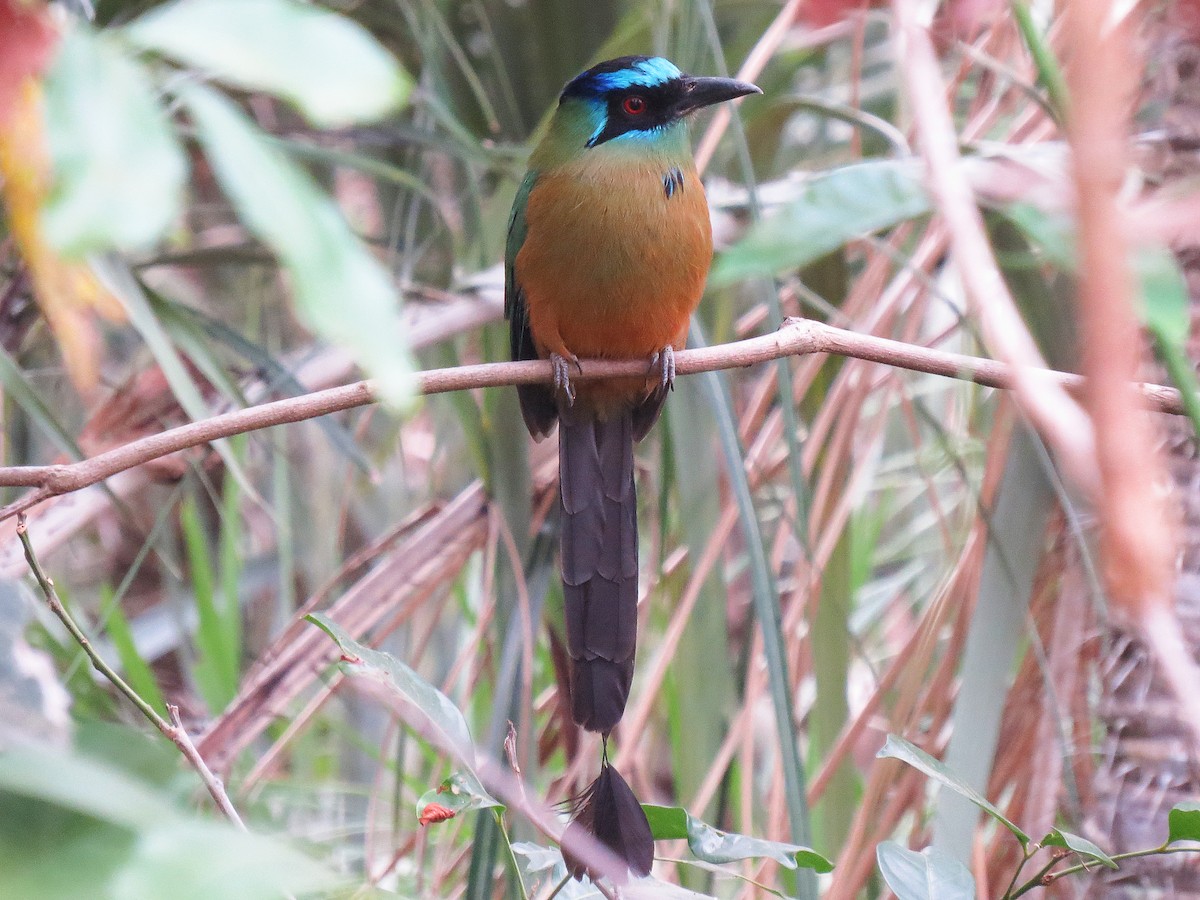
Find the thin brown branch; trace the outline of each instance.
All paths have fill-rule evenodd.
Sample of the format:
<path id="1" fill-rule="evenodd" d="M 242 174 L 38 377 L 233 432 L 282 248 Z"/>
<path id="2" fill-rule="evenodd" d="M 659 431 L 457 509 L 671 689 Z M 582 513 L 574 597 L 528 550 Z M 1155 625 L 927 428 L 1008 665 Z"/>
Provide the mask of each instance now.
<path id="1" fill-rule="evenodd" d="M 176 705 L 167 705 L 171 721 L 167 721 L 116 672 L 100 655 L 61 601 L 52 581 L 46 574 L 36 557 L 23 514 L 18 516 L 17 533 L 23 546 L 27 562 L 50 610 L 63 624 L 88 657 L 95 669 L 137 707 L 148 720 L 166 737 L 173 742 L 196 771 L 221 812 L 242 831 L 247 829 L 229 798 L 221 781 L 206 764 L 183 725 Z"/>
<path id="2" fill-rule="evenodd" d="M 371 382 L 363 381 L 258 405 L 196 421 L 131 442 L 79 462 L 61 465 L 0 468 L 0 487 L 32 486 L 36 489 L 0 510 L 0 521 L 10 518 L 49 498 L 86 488 L 114 475 L 159 458 L 223 438 L 279 425 L 301 421 L 377 402 Z M 965 380 L 991 387 L 1011 389 L 1020 381 L 1013 368 L 998 361 L 943 351 L 841 329 L 808 319 L 793 319 L 771 334 L 735 342 L 676 353 L 677 374 L 683 375 L 748 366 L 785 357 L 824 353 L 852 357 L 914 371 Z M 425 395 L 488 387 L 551 382 L 551 365 L 543 360 L 472 365 L 418 372 L 414 377 L 414 391 Z M 579 380 L 645 375 L 648 367 L 645 361 L 584 360 Z M 1178 391 L 1161 385 L 1137 383 L 1132 387 L 1141 404 L 1151 410 L 1181 415 L 1182 405 Z M 1077 392 L 1084 386 L 1081 376 L 1041 368 L 1024 374 L 1059 390 Z"/>

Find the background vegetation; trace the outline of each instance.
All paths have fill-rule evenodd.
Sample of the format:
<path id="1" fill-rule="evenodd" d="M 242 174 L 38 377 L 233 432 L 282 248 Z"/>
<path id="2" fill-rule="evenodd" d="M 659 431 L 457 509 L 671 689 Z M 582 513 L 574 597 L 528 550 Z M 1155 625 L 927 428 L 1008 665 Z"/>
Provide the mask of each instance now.
<path id="1" fill-rule="evenodd" d="M 661 53 L 693 73 L 745 73 L 765 94 L 695 127 L 720 249 L 691 344 L 770 333 L 789 315 L 945 351 L 1013 359 L 976 291 L 933 157 L 920 97 L 948 105 L 988 244 L 1027 329 L 1052 367 L 1077 368 L 1076 235 L 1076 201 L 1064 124 L 1092 85 L 1059 66 L 1074 45 L 1057 6 L 962 1 L 938 7 L 931 23 L 943 84 L 921 95 L 914 10 L 760 0 L 369 0 L 296 6 L 279 0 L 66 3 L 60 18 L 38 3 L 0 0 L 0 175 L 8 217 L 0 238 L 0 374 L 4 466 L 44 466 L 81 459 L 219 413 L 373 376 L 384 402 L 159 457 L 29 508 L 26 537 L 53 583 L 35 584 L 9 505 L 0 562 L 0 895 L 18 897 L 595 896 L 595 887 L 563 883 L 561 857 L 541 828 L 593 772 L 598 748 L 564 713 L 554 444 L 531 445 L 508 387 L 412 398 L 409 371 L 505 359 L 501 267 L 506 221 L 529 147 L 563 83 L 593 61 L 626 53 Z M 814 354 L 680 380 L 661 424 L 638 451 L 643 602 L 635 692 L 615 741 L 619 766 L 654 812 L 660 862 L 641 896 L 998 897 L 1036 891 L 1051 868 L 1095 867 L 1047 888 L 1067 897 L 1200 890 L 1185 840 L 1200 836 L 1187 660 L 1164 682 L 1130 596 L 1107 581 L 1096 545 L 1113 510 L 1081 476 L 1068 419 L 1038 434 L 1004 391 L 836 355 Z M 1117 155 L 1123 217 L 1146 226 L 1131 258 L 1142 321 L 1163 365 L 1140 374 L 1193 391 L 1188 338 L 1197 49 L 1185 6 L 1120 12 L 1110 30 L 1129 42 L 1136 153 Z M 1175 636 L 1195 628 L 1194 453 L 1188 418 L 1156 417 L 1142 502 L 1163 555 L 1183 573 L 1155 608 L 1179 605 Z M 186 749 L 189 735 L 250 831 L 220 822 L 197 774 L 91 663 L 42 599 L 55 590 L 89 640 Z M 10 504 L 49 482 L 44 469 L 0 478 Z M 1102 498 L 1116 495 L 1101 452 Z"/>

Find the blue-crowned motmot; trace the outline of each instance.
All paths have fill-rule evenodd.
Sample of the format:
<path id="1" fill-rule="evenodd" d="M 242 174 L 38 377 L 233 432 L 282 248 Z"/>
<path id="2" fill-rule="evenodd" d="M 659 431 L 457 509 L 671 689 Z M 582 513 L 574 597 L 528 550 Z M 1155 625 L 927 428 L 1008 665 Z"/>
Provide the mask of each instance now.
<path id="1" fill-rule="evenodd" d="M 561 515 L 561 559 L 573 721 L 606 737 L 623 715 L 632 680 L 636 639 L 638 562 L 633 447 L 656 421 L 674 378 L 674 349 L 682 348 L 711 263 L 712 243 L 708 206 L 691 152 L 685 117 L 698 108 L 760 91 L 756 86 L 727 78 L 689 76 L 661 57 L 630 56 L 602 62 L 567 83 L 545 135 L 533 151 L 510 218 L 506 257 L 506 306 L 513 359 L 551 359 L 555 384 L 518 387 L 524 422 L 537 440 L 559 427 Z M 630 788 L 608 762 L 606 751 L 599 777 L 577 798 L 573 828 L 585 828 L 639 876 L 649 873 L 654 852 L 648 823 Z M 570 376 L 580 359 L 647 359 L 648 376 L 573 383 Z M 565 846 L 569 870 L 577 877 L 592 870 Z"/>

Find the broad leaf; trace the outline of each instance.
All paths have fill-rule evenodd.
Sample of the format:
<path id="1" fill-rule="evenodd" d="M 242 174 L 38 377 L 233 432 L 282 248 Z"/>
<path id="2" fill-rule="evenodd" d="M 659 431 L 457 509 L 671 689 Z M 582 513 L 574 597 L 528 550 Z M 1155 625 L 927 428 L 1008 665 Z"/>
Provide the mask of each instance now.
<path id="1" fill-rule="evenodd" d="M 686 839 L 691 852 L 699 859 L 709 863 L 720 864 L 751 858 L 770 858 L 789 869 L 804 868 L 823 873 L 831 872 L 834 866 L 828 859 L 806 847 L 721 831 L 694 817 L 681 808 L 642 804 L 655 840 Z"/>
<path id="2" fill-rule="evenodd" d="M 974 879 L 970 872 L 961 862 L 938 848 L 930 847 L 920 852 L 912 851 L 894 842 L 881 842 L 877 848 L 877 860 L 885 882 L 899 900 L 972 900 L 976 896 Z"/>
<path id="3" fill-rule="evenodd" d="M 473 769 L 475 762 L 475 749 L 466 721 L 461 712 L 447 696 L 424 680 L 411 668 L 391 655 L 365 646 L 352 639 L 341 627 L 322 614 L 311 614 L 305 618 L 330 635 L 342 650 L 344 671 L 353 676 L 374 678 L 422 713 L 433 729 L 435 742 L 467 766 L 467 770 L 456 775 L 456 789 L 476 799 L 479 807 L 494 807 L 501 806 L 483 787 Z"/>
<path id="4" fill-rule="evenodd" d="M 1017 837 L 1023 846 L 1029 843 L 1030 837 L 973 788 L 948 770 L 942 763 L 908 741 L 894 735 L 888 735 L 885 745 L 877 754 L 877 758 L 890 758 L 899 760 L 910 765 L 969 800 L 1002 824 Z"/>
<path id="5" fill-rule="evenodd" d="M 364 28 L 349 19 L 317 6 L 284 0 L 178 0 L 147 13 L 126 29 L 130 38 L 140 46 L 199 69 L 236 87 L 276 94 L 292 102 L 313 124 L 323 127 L 338 127 L 379 118 L 402 104 L 411 89 L 411 81 L 388 52 Z"/>
<path id="6" fill-rule="evenodd" d="M 1168 819 L 1169 831 L 1167 844 L 1182 840 L 1195 841 L 1200 841 L 1200 802 L 1190 801 L 1185 801 L 1178 804 L 1170 811 Z"/>
<path id="7" fill-rule="evenodd" d="M 1042 847 L 1061 847 L 1072 851 L 1088 859 L 1093 860 L 1108 868 L 1115 869 L 1119 868 L 1116 862 L 1098 846 L 1092 842 L 1080 836 L 1054 828 L 1041 842 Z"/>
<path id="8" fill-rule="evenodd" d="M 288 845 L 253 832 L 243 832 L 224 822 L 188 814 L 167 801 L 168 793 L 113 767 L 88 758 L 39 747 L 18 746 L 0 755 L 0 896 L 66 900 L 77 897 L 119 897 L 131 900 L 226 898 L 230 900 L 260 900 L 333 887 L 335 881 L 329 872 Z"/>
<path id="9" fill-rule="evenodd" d="M 932 203 L 924 186 L 919 163 L 909 160 L 877 160 L 842 167 L 812 176 L 799 188 L 799 196 L 781 210 L 752 227 L 743 239 L 719 256 L 710 280 L 716 285 L 751 276 L 768 276 L 784 270 L 802 267 L 847 243 L 929 212 Z"/>
<path id="10" fill-rule="evenodd" d="M 67 32 L 45 80 L 45 120 L 53 171 L 51 191 L 44 207 L 42 221 L 48 239 L 64 254 L 75 256 L 108 249 L 141 250 L 154 245 L 174 219 L 180 204 L 187 167 L 184 155 L 144 70 L 115 45 L 79 24 Z"/>
<path id="11" fill-rule="evenodd" d="M 348 349 L 377 382 L 381 398 L 396 406 L 411 395 L 411 365 L 403 342 L 398 315 L 398 296 L 388 272 L 355 236 L 331 199 L 321 192 L 303 170 L 273 147 L 234 104 L 213 89 L 190 83 L 179 90 L 196 124 L 199 138 L 221 185 L 249 229 L 274 250 L 291 276 L 299 315 L 313 331 Z"/>

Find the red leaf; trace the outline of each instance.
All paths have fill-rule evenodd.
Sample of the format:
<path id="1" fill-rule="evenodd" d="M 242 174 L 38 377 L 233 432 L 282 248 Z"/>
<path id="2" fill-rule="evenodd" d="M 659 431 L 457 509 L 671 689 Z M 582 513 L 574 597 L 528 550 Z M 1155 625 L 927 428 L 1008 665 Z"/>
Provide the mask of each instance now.
<path id="1" fill-rule="evenodd" d="M 31 3 L 26 0 L 0 0 L 0 127 L 7 121 L 21 86 L 27 78 L 40 74 L 48 62 L 57 38 L 44 4 Z"/>

